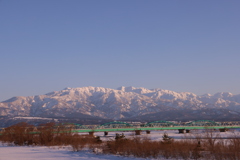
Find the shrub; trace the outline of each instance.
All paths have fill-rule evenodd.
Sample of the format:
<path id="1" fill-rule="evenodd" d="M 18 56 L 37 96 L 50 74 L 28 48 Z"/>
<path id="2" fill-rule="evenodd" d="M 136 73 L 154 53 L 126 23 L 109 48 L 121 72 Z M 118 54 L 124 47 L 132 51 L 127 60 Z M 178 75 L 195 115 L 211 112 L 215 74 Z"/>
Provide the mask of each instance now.
<path id="1" fill-rule="evenodd" d="M 22 122 L 17 124 L 4 129 L 1 136 L 1 141 L 3 141 L 5 143 L 14 143 L 16 145 L 29 145 L 33 143 L 34 141 L 34 137 L 36 137 L 32 134 L 29 134 L 34 131 L 34 126 L 32 125 L 30 125 L 24 122 Z"/>

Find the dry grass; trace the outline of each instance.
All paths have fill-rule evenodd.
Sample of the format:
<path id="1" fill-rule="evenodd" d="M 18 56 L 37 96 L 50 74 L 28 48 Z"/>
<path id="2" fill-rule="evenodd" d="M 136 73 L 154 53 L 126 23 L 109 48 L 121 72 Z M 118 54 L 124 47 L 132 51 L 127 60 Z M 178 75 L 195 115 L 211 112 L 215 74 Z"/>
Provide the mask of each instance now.
<path id="1" fill-rule="evenodd" d="M 125 156 L 129 156 L 130 155 L 135 157 L 150 158 L 156 158 L 160 157 L 169 158 L 176 158 L 187 159 L 192 158 L 197 159 L 201 157 L 200 153 L 200 149 L 197 148 L 198 145 L 192 141 L 185 140 L 181 141 L 173 141 L 170 143 L 166 143 L 162 141 L 152 141 L 148 138 L 144 138 L 142 139 L 138 137 L 135 137 L 131 139 L 123 139 L 110 141 L 106 143 L 106 147 L 104 150 L 105 153 L 117 154 Z"/>
<path id="2" fill-rule="evenodd" d="M 169 140 L 164 133 L 162 141 L 151 141 L 150 139 L 144 138 L 135 137 L 131 139 L 124 139 L 126 138 L 106 142 L 105 148 L 104 149 L 104 153 L 117 154 L 125 156 L 132 156 L 136 157 L 149 158 L 184 159 L 184 160 L 191 159 L 201 159 L 224 160 L 240 160 L 240 140 L 237 135 L 231 139 L 226 140 L 220 138 L 218 132 L 211 130 L 206 130 L 204 135 L 201 136 L 198 134 L 192 136 L 191 139 L 184 139 L 179 141 Z"/>

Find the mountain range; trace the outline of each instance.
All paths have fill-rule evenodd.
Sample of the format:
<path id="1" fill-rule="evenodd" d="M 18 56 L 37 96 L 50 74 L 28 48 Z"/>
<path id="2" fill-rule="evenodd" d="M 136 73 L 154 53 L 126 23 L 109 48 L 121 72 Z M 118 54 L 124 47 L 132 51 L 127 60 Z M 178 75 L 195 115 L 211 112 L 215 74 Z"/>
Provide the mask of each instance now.
<path id="1" fill-rule="evenodd" d="M 66 88 L 60 91 L 55 91 L 42 95 L 23 97 L 14 97 L 0 103 L 0 116 L 3 117 L 60 117 L 69 118 L 83 118 L 81 119 L 94 118 L 120 120 L 179 120 L 200 119 L 223 120 L 240 120 L 240 94 L 236 95 L 228 92 L 222 92 L 211 95 L 210 94 L 198 95 L 188 92 L 177 92 L 160 89 L 152 89 L 129 87 L 121 87 L 117 89 L 113 89 L 100 87 L 84 87 L 80 88 Z"/>

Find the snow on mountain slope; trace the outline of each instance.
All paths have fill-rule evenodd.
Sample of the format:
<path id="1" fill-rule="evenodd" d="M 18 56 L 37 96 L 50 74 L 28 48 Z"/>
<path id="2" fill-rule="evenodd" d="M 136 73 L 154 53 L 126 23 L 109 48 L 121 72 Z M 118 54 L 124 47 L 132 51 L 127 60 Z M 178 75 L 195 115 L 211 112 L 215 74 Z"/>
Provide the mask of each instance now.
<path id="1" fill-rule="evenodd" d="M 165 111 L 180 109 L 196 110 L 206 108 L 226 108 L 235 111 L 240 111 L 240 95 L 234 95 L 228 92 L 218 93 L 214 95 L 207 94 L 200 96 L 187 92 L 180 92 L 180 93 L 172 91 L 160 89 L 152 89 L 129 87 L 121 87 L 117 89 L 113 89 L 100 87 L 84 87 L 80 88 L 66 88 L 60 91 L 51 92 L 43 95 L 24 97 L 14 97 L 0 103 L 0 116 L 35 116 L 48 117 L 55 116 L 60 117 L 88 115 L 104 118 L 116 119 L 133 117 Z"/>

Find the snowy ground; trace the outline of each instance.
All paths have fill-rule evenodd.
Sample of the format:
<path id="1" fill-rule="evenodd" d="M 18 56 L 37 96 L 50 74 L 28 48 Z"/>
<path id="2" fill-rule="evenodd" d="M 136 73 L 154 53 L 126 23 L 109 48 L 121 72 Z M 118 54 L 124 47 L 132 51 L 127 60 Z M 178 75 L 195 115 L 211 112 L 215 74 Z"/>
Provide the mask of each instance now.
<path id="1" fill-rule="evenodd" d="M 1 146 L 0 149 L 0 160 L 123 160 L 121 159 L 128 160 L 136 160 L 136 158 L 123 157 L 119 156 L 109 155 L 99 155 L 95 154 L 90 151 L 86 151 L 74 152 L 67 148 L 62 148 L 54 147 L 56 148 L 40 147 L 24 147 L 26 146 L 21 147 L 5 146 Z"/>
<path id="2" fill-rule="evenodd" d="M 203 137 L 206 135 L 206 131 L 204 130 L 191 130 L 190 133 L 179 134 L 178 130 L 163 130 L 159 131 L 151 131 L 151 133 L 147 135 L 145 131 L 142 131 L 140 137 L 146 137 L 152 140 L 157 141 L 161 141 L 162 139 L 163 134 L 166 133 L 175 140 L 179 140 L 183 139 L 194 138 L 197 136 L 199 136 Z M 121 134 L 123 133 L 127 139 L 128 138 L 135 136 L 135 132 L 109 132 L 107 136 L 106 135 L 105 137 L 103 132 L 97 132 L 93 134 L 96 136 L 100 136 L 101 140 L 107 141 L 108 140 L 114 140 L 116 133 Z M 219 138 L 223 138 L 225 139 L 230 138 L 236 136 L 240 137 L 240 131 L 239 129 L 237 130 L 232 130 L 225 132 L 219 132 L 219 130 L 213 131 L 213 137 Z M 87 133 L 78 133 L 81 134 L 89 134 Z"/>
<path id="3" fill-rule="evenodd" d="M 142 158 L 124 157 L 112 155 L 95 154 L 91 151 L 89 150 L 85 150 L 78 152 L 74 152 L 68 147 L 61 148 L 57 147 L 52 147 L 50 148 L 46 147 L 42 147 L 12 146 L 8 146 L 0 144 L 0 160 L 119 160 L 123 159 L 126 160 L 143 160 Z M 164 132 L 168 133 L 169 136 L 174 138 L 176 140 L 180 140 L 184 138 L 188 138 L 191 137 L 196 134 L 203 135 L 205 134 L 203 130 L 193 131 L 191 131 L 195 133 L 187 134 L 179 134 L 177 130 L 172 130 L 170 131 L 152 131 L 151 134 L 146 134 L 146 132 L 141 132 L 143 133 L 139 136 L 142 137 L 147 137 L 153 140 L 159 141 L 162 140 L 162 136 Z M 94 134 L 96 136 L 100 136 L 102 140 L 107 140 L 114 139 L 116 133 L 122 134 L 123 133 L 126 137 L 130 137 L 135 136 L 133 132 L 109 132 L 109 136 L 104 136 L 104 132 L 99 132 Z M 239 130 L 235 130 L 234 133 L 232 131 L 219 133 L 221 132 L 216 132 L 216 134 L 218 134 L 223 138 L 231 137 L 235 135 L 240 135 L 240 134 Z M 85 133 L 80 133 L 83 134 L 87 134 Z"/>

